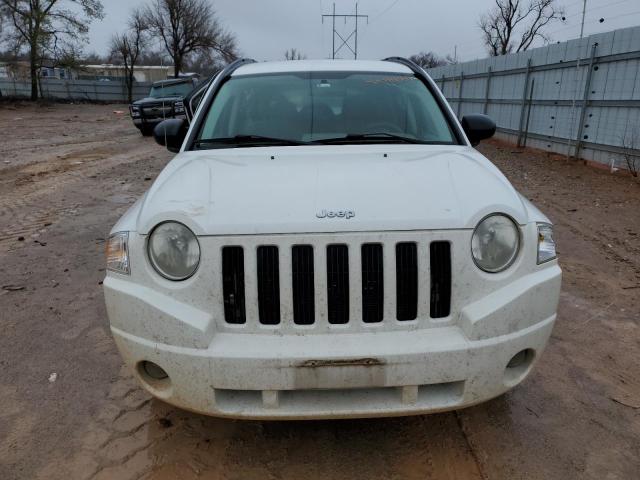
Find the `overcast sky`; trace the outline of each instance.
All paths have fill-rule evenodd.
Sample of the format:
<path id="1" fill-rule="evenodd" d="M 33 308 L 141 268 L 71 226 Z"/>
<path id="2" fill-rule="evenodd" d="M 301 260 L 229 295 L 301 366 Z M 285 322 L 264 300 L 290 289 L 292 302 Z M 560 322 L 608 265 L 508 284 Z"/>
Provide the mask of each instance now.
<path id="1" fill-rule="evenodd" d="M 361 19 L 359 26 L 359 57 L 375 59 L 393 55 L 407 56 L 420 51 L 432 50 L 442 55 L 453 54 L 456 46 L 459 59 L 464 61 L 486 56 L 477 24 L 479 16 L 493 5 L 493 0 L 360 0 L 359 13 L 369 15 L 368 23 Z M 261 60 L 283 59 L 285 49 L 293 47 L 299 49 L 309 58 L 326 58 L 331 56 L 332 36 L 330 18 L 321 23 L 321 14 L 331 12 L 333 0 L 211 0 L 219 16 L 227 28 L 236 34 L 242 55 Z M 640 0 L 588 0 L 584 35 L 626 27 L 640 25 Z M 133 6 L 144 4 L 149 0 L 103 0 L 106 16 L 103 21 L 92 24 L 90 31 L 90 43 L 85 51 L 105 54 L 111 34 L 123 29 Z M 565 6 L 566 24 L 555 24 L 547 29 L 556 42 L 579 37 L 582 6 L 582 0 L 567 0 L 558 4 Z M 336 0 L 336 13 L 354 13 L 356 1 L 352 0 Z M 341 35 L 347 36 L 353 28 L 353 21 L 337 21 Z M 349 58 L 350 52 L 344 47 L 339 56 Z M 598 22 L 601 17 L 606 20 L 602 23 Z"/>

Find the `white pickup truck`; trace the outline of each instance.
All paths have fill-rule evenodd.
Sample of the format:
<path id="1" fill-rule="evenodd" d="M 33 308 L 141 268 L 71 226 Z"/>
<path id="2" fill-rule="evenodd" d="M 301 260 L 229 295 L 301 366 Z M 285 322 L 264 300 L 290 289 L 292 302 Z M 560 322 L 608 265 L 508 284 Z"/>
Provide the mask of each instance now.
<path id="1" fill-rule="evenodd" d="M 156 140 L 178 154 L 166 167 L 149 190 L 115 225 L 108 241 L 105 298 L 113 335 L 124 360 L 150 394 L 179 407 L 215 416 L 273 419 L 362 417 L 419 414 L 461 408 L 496 397 L 524 380 L 543 351 L 554 325 L 561 281 L 551 222 L 515 190 L 495 166 L 472 147 L 495 132 L 495 124 L 484 115 L 467 115 L 459 122 L 435 84 L 420 67 L 399 57 L 378 61 L 299 61 L 258 63 L 239 59 L 218 74 L 202 97 L 192 122 L 170 119 L 155 127 Z"/>

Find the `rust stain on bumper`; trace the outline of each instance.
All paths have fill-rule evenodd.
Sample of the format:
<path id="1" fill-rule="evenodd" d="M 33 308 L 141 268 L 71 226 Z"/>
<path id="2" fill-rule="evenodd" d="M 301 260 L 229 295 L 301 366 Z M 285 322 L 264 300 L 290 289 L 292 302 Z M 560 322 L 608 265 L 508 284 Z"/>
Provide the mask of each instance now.
<path id="1" fill-rule="evenodd" d="M 346 359 L 324 360 L 307 360 L 297 365 L 297 367 L 306 368 L 331 367 L 346 366 L 380 366 L 385 364 L 385 362 L 376 358 L 359 358 L 357 359 Z"/>

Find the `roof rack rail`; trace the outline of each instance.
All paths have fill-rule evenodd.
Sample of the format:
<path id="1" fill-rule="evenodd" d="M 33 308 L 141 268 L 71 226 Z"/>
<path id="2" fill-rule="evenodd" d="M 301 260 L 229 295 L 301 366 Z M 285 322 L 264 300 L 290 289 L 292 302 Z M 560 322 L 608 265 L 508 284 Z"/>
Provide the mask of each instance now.
<path id="1" fill-rule="evenodd" d="M 383 61 L 398 63 L 406 66 L 412 70 L 415 73 L 419 75 L 424 76 L 424 71 L 419 65 L 412 61 L 406 58 L 402 57 L 395 56 L 393 57 L 388 57 L 383 59 Z"/>
<path id="2" fill-rule="evenodd" d="M 233 73 L 237 69 L 241 66 L 252 63 L 256 63 L 255 59 L 247 58 L 238 58 L 230 63 L 221 70 L 221 79 L 225 78 Z"/>

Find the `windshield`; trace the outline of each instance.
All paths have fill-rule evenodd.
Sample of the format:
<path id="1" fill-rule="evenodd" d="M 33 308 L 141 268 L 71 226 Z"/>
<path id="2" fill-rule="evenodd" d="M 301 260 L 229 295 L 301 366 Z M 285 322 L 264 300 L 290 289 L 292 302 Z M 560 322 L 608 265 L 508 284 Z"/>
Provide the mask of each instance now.
<path id="1" fill-rule="evenodd" d="M 161 85 L 151 87 L 150 97 L 155 98 L 171 97 L 178 96 L 183 97 L 191 91 L 193 87 L 191 83 L 181 83 L 177 84 Z"/>
<path id="2" fill-rule="evenodd" d="M 242 138 L 247 146 L 255 145 L 259 139 L 280 140 L 303 143 L 329 143 L 333 140 L 343 143 L 408 143 L 455 144 L 456 139 L 440 107 L 424 83 L 412 74 L 352 72 L 314 72 L 271 74 L 232 77 L 221 87 L 208 112 L 196 141 L 197 148 L 223 146 L 228 147 L 233 139 Z"/>

